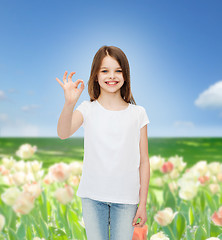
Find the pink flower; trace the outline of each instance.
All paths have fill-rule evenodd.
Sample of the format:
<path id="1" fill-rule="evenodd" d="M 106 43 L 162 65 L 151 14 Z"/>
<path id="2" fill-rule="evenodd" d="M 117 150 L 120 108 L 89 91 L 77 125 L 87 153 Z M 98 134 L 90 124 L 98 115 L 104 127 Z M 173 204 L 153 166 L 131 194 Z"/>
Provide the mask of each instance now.
<path id="1" fill-rule="evenodd" d="M 55 164 L 49 168 L 49 172 L 54 179 L 58 182 L 62 182 L 68 179 L 70 175 L 70 170 L 68 165 L 62 162 L 61 163 Z"/>
<path id="2" fill-rule="evenodd" d="M 222 206 L 221 206 L 218 211 L 218 212 L 215 211 L 212 216 L 211 218 L 215 225 L 222 226 Z"/>
<path id="3" fill-rule="evenodd" d="M 35 198 L 36 198 L 41 194 L 42 190 L 40 184 L 36 182 L 32 182 L 34 183 L 28 183 L 25 185 L 23 187 L 24 192 L 28 192 Z"/>
<path id="4" fill-rule="evenodd" d="M 174 166 L 172 162 L 169 161 L 164 163 L 163 164 L 161 168 L 161 172 L 166 173 L 168 173 L 172 171 L 174 167 Z"/>
<path id="5" fill-rule="evenodd" d="M 208 176 L 200 176 L 198 179 L 201 184 L 203 184 L 210 179 L 209 178 Z"/>
<path id="6" fill-rule="evenodd" d="M 14 205 L 13 206 L 13 210 L 18 213 L 24 214 L 28 214 L 34 207 L 34 198 L 30 193 L 26 192 L 22 192 L 18 197 Z"/>
<path id="7" fill-rule="evenodd" d="M 3 165 L 1 165 L 0 168 L 0 173 L 3 175 L 7 175 L 11 172 Z"/>

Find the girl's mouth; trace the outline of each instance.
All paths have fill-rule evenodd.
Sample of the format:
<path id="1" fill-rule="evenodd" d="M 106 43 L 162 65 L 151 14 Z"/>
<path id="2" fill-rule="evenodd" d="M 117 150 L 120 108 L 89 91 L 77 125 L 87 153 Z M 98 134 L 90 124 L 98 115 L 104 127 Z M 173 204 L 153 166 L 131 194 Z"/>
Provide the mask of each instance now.
<path id="1" fill-rule="evenodd" d="M 114 86 L 118 84 L 118 82 L 116 81 L 112 81 L 108 82 L 105 82 L 106 84 L 110 86 Z"/>

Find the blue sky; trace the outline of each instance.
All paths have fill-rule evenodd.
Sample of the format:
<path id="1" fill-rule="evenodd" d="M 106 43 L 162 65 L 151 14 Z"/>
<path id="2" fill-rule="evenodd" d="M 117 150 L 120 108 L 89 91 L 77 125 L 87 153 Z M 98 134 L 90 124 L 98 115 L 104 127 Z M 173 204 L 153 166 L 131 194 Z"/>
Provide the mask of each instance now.
<path id="1" fill-rule="evenodd" d="M 61 80 L 65 71 L 76 71 L 73 80 L 83 79 L 86 87 L 89 78 L 92 60 L 97 50 L 104 45 L 113 45 L 121 48 L 127 56 L 130 64 L 132 93 L 137 104 L 144 106 L 150 121 L 148 128 L 148 136 L 153 137 L 222 136 L 222 33 L 221 29 L 222 19 L 222 1 L 197 0 L 193 1 L 177 0 L 139 1 L 17 1 L 8 1 L 0 2 L 0 24 L 1 28 L 0 47 L 0 136 L 28 136 L 32 137 L 45 136 L 57 136 L 57 125 L 64 103 L 64 94 L 63 90 L 56 80 L 56 76 Z M 87 86 L 78 101 L 77 106 L 84 100 L 89 100 Z M 82 126 L 72 137 L 83 136 L 84 132 Z"/>

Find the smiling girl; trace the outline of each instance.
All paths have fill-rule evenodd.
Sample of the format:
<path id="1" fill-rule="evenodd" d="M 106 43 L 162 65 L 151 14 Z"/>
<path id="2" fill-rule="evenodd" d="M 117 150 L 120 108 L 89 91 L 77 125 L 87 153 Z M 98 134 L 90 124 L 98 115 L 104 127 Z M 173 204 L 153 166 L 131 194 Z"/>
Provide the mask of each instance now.
<path id="1" fill-rule="evenodd" d="M 57 131 L 60 138 L 65 139 L 71 136 L 83 125 L 84 130 L 84 154 L 82 175 L 78 189 L 77 194 L 81 199 L 82 203 L 82 211 L 87 237 L 90 240 L 104 240 L 109 239 L 109 232 L 111 240 L 131 240 L 133 235 L 134 227 L 143 227 L 147 220 L 146 206 L 150 175 L 150 167 L 148 153 L 148 148 L 147 125 L 149 121 L 145 108 L 136 104 L 131 92 L 129 63 L 125 54 L 120 48 L 113 46 L 102 46 L 95 55 L 92 64 L 90 78 L 88 84 L 88 92 L 91 99 L 83 101 L 74 111 L 74 108 L 84 88 L 84 81 L 79 79 L 73 83 L 72 77 L 76 72 L 71 72 L 66 81 L 67 71 L 65 73 L 63 79 L 63 84 L 57 77 L 56 79 L 63 89 L 65 97 L 65 104 L 59 119 Z M 139 217 L 141 221 L 136 223 Z M 79 82 L 81 85 L 78 90 Z"/>

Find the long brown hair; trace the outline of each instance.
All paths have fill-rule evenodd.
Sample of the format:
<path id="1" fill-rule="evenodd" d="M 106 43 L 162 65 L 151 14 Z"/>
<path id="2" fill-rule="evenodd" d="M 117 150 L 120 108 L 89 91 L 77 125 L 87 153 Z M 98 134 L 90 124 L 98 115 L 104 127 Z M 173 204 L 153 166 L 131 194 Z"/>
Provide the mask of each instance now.
<path id="1" fill-rule="evenodd" d="M 121 94 L 121 96 L 125 102 L 137 105 L 136 104 L 131 91 L 130 76 L 130 69 L 128 61 L 126 56 L 123 51 L 119 48 L 114 46 L 107 46 L 105 45 L 100 48 L 96 53 L 93 59 L 90 76 L 88 83 L 88 91 L 90 98 L 91 102 L 95 100 L 99 97 L 100 93 L 100 88 L 97 77 L 102 61 L 106 56 L 110 56 L 114 58 L 119 64 L 122 69 L 122 72 L 124 80 L 125 80 L 123 85 L 120 90 Z"/>

